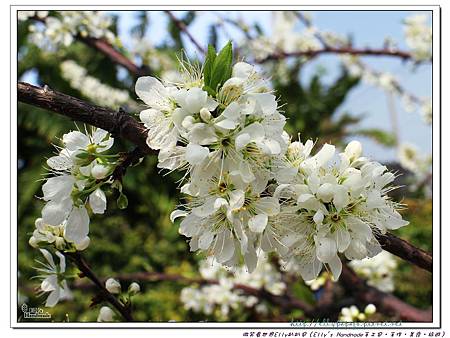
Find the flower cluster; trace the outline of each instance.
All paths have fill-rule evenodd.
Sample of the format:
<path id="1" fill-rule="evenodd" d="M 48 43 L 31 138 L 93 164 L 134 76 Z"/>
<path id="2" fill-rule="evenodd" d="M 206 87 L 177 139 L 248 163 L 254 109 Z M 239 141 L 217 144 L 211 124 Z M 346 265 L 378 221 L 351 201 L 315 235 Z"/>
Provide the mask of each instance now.
<path id="1" fill-rule="evenodd" d="M 51 157 L 47 161 L 52 177 L 48 178 L 42 187 L 43 193 L 43 199 L 46 203 L 42 211 L 42 217 L 36 221 L 36 228 L 30 240 L 30 244 L 35 247 L 48 244 L 54 244 L 57 249 L 63 250 L 84 250 L 89 244 L 89 218 L 88 209 L 97 214 L 103 214 L 106 209 L 106 197 L 102 187 L 106 184 L 112 184 L 109 178 L 116 166 L 115 155 L 105 155 L 105 151 L 111 148 L 113 140 L 109 133 L 101 129 L 93 129 L 92 134 L 85 134 L 79 131 L 73 131 L 64 135 L 62 139 L 64 146 L 56 156 Z"/>
<path id="2" fill-rule="evenodd" d="M 431 27 L 427 22 L 428 20 L 427 15 L 415 15 L 409 17 L 404 20 L 404 31 L 406 43 L 411 50 L 412 54 L 416 61 L 420 61 L 429 60 L 432 55 L 432 31 Z"/>
<path id="3" fill-rule="evenodd" d="M 357 306 L 353 305 L 349 307 L 346 307 L 342 308 L 339 317 L 339 321 L 348 322 L 361 322 L 365 321 L 371 316 L 376 313 L 376 309 L 375 305 L 371 304 L 369 304 L 365 307 L 364 312 L 360 312 L 360 311 Z"/>
<path id="4" fill-rule="evenodd" d="M 62 77 L 69 82 L 71 87 L 80 91 L 83 95 L 99 105 L 116 108 L 129 102 L 130 98 L 128 92 L 125 90 L 116 89 L 104 84 L 96 78 L 88 75 L 87 70 L 79 65 L 73 60 L 66 60 L 60 64 L 61 74 Z"/>
<path id="5" fill-rule="evenodd" d="M 306 280 L 315 279 L 324 265 L 330 268 L 336 280 L 341 270 L 340 252 L 350 260 L 371 257 L 382 250 L 374 233 L 398 228 L 407 224 L 396 210 L 398 206 L 386 196 L 395 177 L 385 166 L 361 156 L 361 144 L 353 140 L 339 156 L 341 161 L 335 161 L 335 147 L 327 144 L 312 157 L 313 142 L 292 142 L 284 129 L 285 117 L 280 113 L 276 98 L 253 66 L 239 61 L 232 67 L 232 51 L 229 43 L 218 55 L 210 46 L 203 68 L 184 64 L 185 74 L 181 83 L 164 84 L 152 77 L 140 77 L 136 84 L 136 93 L 148 107 L 139 114 L 148 131 L 147 144 L 153 149 L 159 150 L 158 167 L 169 170 L 180 170 L 185 173 L 181 190 L 185 195 L 186 203 L 172 213 L 171 220 L 181 217 L 180 233 L 189 238 L 191 251 L 203 250 L 224 266 L 237 266 L 242 259 L 250 273 L 257 267 L 259 250 L 266 252 L 276 251 L 286 262 L 293 261 L 299 265 L 302 277 Z"/>
<path id="6" fill-rule="evenodd" d="M 349 263 L 349 266 L 360 276 L 367 280 L 368 285 L 370 285 L 384 292 L 391 292 L 395 290 L 394 278 L 394 274 L 397 269 L 397 263 L 393 255 L 392 255 L 384 251 L 374 257 L 361 260 L 355 260 Z"/>
<path id="7" fill-rule="evenodd" d="M 316 279 L 324 263 L 329 267 L 335 279 L 340 275 L 342 264 L 337 254 L 342 253 L 350 260 L 372 257 L 382 250 L 375 237 L 375 233 L 398 228 L 408 224 L 395 209 L 399 206 L 386 196 L 395 177 L 385 166 L 361 156 L 362 148 L 360 142 L 352 141 L 339 156 L 339 163 L 332 163 L 335 153 L 335 147 L 326 143 L 315 155 L 311 156 L 313 141 L 308 141 L 304 144 L 295 141 L 289 145 L 284 161 L 276 175 L 279 184 L 275 191 L 274 196 L 283 200 L 283 208 L 270 224 L 270 234 L 265 235 L 271 238 L 271 243 L 280 243 L 274 247 L 286 261 L 293 260 L 299 267 L 300 273 L 305 280 Z"/>
<path id="8" fill-rule="evenodd" d="M 93 11 L 56 11 L 51 13 L 52 15 L 46 15 L 41 11 L 37 11 L 36 14 L 39 19 L 44 22 L 44 26 L 36 23 L 29 26 L 32 41 L 38 45 L 46 48 L 50 47 L 55 48 L 62 46 L 66 47 L 72 44 L 75 38 L 78 34 L 83 37 L 90 37 L 100 39 L 104 39 L 112 44 L 118 44 L 118 39 L 110 28 L 113 22 L 111 17 L 101 12 Z M 33 15 L 25 13 L 19 16 L 19 20 L 26 20 Z"/>
<path id="9" fill-rule="evenodd" d="M 147 142 L 152 149 L 160 150 L 158 167 L 170 170 L 178 169 L 186 172 L 186 180 L 180 190 L 187 195 L 183 208 L 175 211 L 170 218 L 185 217 L 180 226 L 180 232 L 191 239 L 190 245 L 193 252 L 199 249 L 211 252 L 218 262 L 232 266 L 236 264 L 242 254 L 251 272 L 256 266 L 256 250 L 258 237 L 264 230 L 269 217 L 278 213 L 280 207 L 277 199 L 273 198 L 265 189 L 269 180 L 273 178 L 272 166 L 276 158 L 282 156 L 286 148 L 287 137 L 283 130 L 286 118 L 278 111 L 276 98 L 269 90 L 266 83 L 257 73 L 254 67 L 241 61 L 231 68 L 231 44 L 218 55 L 212 52 L 204 67 L 204 74 L 190 71 L 184 83 L 165 86 L 153 77 L 140 77 L 136 84 L 136 93 L 150 107 L 140 113 L 141 120 L 149 130 Z M 228 62 L 229 69 L 224 68 Z"/>
<path id="10" fill-rule="evenodd" d="M 321 45 L 316 36 L 317 32 L 316 28 L 312 26 L 307 27 L 301 31 L 296 30 L 298 20 L 295 12 L 283 11 L 274 11 L 272 18 L 272 23 L 273 31 L 270 37 L 262 35 L 245 43 L 242 47 L 249 48 L 251 53 L 258 59 L 264 59 L 273 54 L 280 53 L 289 53 L 310 51 L 320 49 Z"/>
<path id="11" fill-rule="evenodd" d="M 395 76 L 388 72 L 383 72 L 372 69 L 365 63 L 361 61 L 360 57 L 353 55 L 342 55 L 341 58 L 343 66 L 345 67 L 350 74 L 356 77 L 360 77 L 363 81 L 370 85 L 378 87 L 388 93 L 397 95 L 401 100 L 404 109 L 408 112 L 412 112 L 419 110 L 425 123 L 430 124 L 432 121 L 432 109 L 430 97 L 417 97 L 406 90 Z"/>
<path id="12" fill-rule="evenodd" d="M 424 187 L 426 195 L 431 195 L 431 172 L 432 160 L 431 155 L 427 155 L 420 153 L 418 149 L 413 144 L 404 143 L 399 146 L 398 151 L 398 158 L 401 166 L 409 171 L 413 174 L 413 178 L 410 183 L 409 188 L 410 191 L 417 191 Z"/>
<path id="13" fill-rule="evenodd" d="M 233 275 L 212 259 L 205 260 L 201 262 L 199 270 L 202 277 L 207 280 L 217 280 L 218 284 L 207 285 L 200 288 L 190 287 L 184 288 L 181 293 L 181 300 L 184 304 L 185 308 L 197 312 L 210 315 L 217 311 L 220 317 L 228 318 L 230 310 L 235 310 L 242 306 L 249 307 L 254 307 L 256 312 L 265 313 L 267 310 L 265 303 L 258 303 L 258 298 L 246 295 L 240 290 L 233 287 L 237 284 L 244 285 L 258 289 L 263 288 L 272 294 L 279 295 L 285 290 L 286 286 L 281 279 L 281 274 L 269 263 L 265 257 L 261 257 L 257 267 L 253 273 L 249 274 L 242 267 L 235 270 Z"/>

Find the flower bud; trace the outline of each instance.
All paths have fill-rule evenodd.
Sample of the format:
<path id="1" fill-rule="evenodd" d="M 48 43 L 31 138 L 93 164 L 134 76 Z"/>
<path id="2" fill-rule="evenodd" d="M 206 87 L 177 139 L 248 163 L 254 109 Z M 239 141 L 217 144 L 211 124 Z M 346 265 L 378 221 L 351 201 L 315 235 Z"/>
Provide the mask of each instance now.
<path id="1" fill-rule="evenodd" d="M 193 125 L 195 122 L 194 118 L 192 116 L 188 116 L 184 118 L 182 122 L 182 127 L 186 129 L 190 129 Z"/>
<path id="2" fill-rule="evenodd" d="M 37 248 L 39 247 L 38 245 L 39 241 L 33 236 L 31 237 L 30 237 L 29 241 L 29 245 L 33 247 L 33 248 Z"/>
<path id="3" fill-rule="evenodd" d="M 114 312 L 108 307 L 107 306 L 103 306 L 100 310 L 97 320 L 97 322 L 112 322 L 113 320 Z"/>
<path id="4" fill-rule="evenodd" d="M 366 319 L 366 315 L 363 313 L 359 313 L 359 315 L 357 317 L 358 320 L 361 321 L 365 321 Z"/>
<path id="5" fill-rule="evenodd" d="M 138 283 L 134 282 L 132 283 L 131 283 L 128 289 L 129 294 L 133 296 L 134 295 L 140 292 L 140 285 Z"/>
<path id="6" fill-rule="evenodd" d="M 362 146 L 360 142 L 356 141 L 351 141 L 347 146 L 345 149 L 345 153 L 351 161 L 355 160 L 361 156 L 362 152 Z"/>
<path id="7" fill-rule="evenodd" d="M 78 251 L 82 251 L 86 249 L 89 245 L 90 243 L 90 239 L 87 235 L 85 238 L 80 241 L 76 243 L 75 242 L 75 247 L 77 250 Z"/>
<path id="8" fill-rule="evenodd" d="M 200 115 L 201 119 L 205 122 L 209 122 L 211 120 L 212 116 L 208 109 L 204 108 L 203 107 L 200 111 Z"/>
<path id="9" fill-rule="evenodd" d="M 106 281 L 105 285 L 106 289 L 111 293 L 115 294 L 119 294 L 121 291 L 121 287 L 120 283 L 116 280 L 112 278 L 110 278 Z"/>
<path id="10" fill-rule="evenodd" d="M 92 167 L 91 171 L 91 175 L 96 179 L 102 179 L 106 177 L 108 175 L 109 171 L 109 167 L 100 164 L 96 164 Z"/>
<path id="11" fill-rule="evenodd" d="M 376 306 L 373 304 L 368 304 L 365 309 L 364 312 L 365 314 L 370 315 L 374 314 L 376 311 Z"/>

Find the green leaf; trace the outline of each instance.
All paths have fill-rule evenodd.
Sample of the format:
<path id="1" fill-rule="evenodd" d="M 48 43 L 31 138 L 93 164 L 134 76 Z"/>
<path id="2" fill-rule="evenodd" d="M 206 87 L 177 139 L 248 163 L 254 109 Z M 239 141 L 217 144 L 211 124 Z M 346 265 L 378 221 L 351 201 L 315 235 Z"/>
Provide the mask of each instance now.
<path id="1" fill-rule="evenodd" d="M 205 86 L 210 86 L 211 76 L 215 59 L 216 59 L 216 52 L 215 48 L 211 45 L 208 45 L 208 49 L 204 65 L 204 80 Z"/>
<path id="2" fill-rule="evenodd" d="M 216 95 L 216 91 L 214 90 L 210 87 L 205 85 L 202 89 L 207 92 L 210 96 L 215 97 Z"/>
<path id="3" fill-rule="evenodd" d="M 233 53 L 231 41 L 229 41 L 218 54 L 213 63 L 211 78 L 209 87 L 213 88 L 217 92 L 226 80 L 230 78 L 232 73 L 232 69 Z"/>
<path id="4" fill-rule="evenodd" d="M 371 129 L 360 129 L 352 132 L 352 134 L 360 135 L 365 136 L 371 138 L 382 145 L 386 146 L 387 147 L 391 147 L 395 145 L 396 143 L 396 139 L 394 134 L 378 129 L 375 128 Z"/>

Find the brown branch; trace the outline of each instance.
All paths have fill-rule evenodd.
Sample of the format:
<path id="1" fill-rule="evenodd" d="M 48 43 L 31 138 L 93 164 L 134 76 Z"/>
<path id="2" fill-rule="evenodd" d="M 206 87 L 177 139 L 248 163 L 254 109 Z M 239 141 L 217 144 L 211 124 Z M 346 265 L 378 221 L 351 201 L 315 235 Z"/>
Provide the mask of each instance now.
<path id="1" fill-rule="evenodd" d="M 354 55 L 377 56 L 382 56 L 395 57 L 400 58 L 404 60 L 412 59 L 412 55 L 408 52 L 399 50 L 393 50 L 384 48 L 380 49 L 364 48 L 340 47 L 341 48 L 331 47 L 325 47 L 320 49 L 304 51 L 292 52 L 289 53 L 281 51 L 272 54 L 263 59 L 256 61 L 259 63 L 263 63 L 272 60 L 281 60 L 286 58 L 297 57 L 308 57 L 312 58 L 324 54 L 343 54 Z"/>
<path id="2" fill-rule="evenodd" d="M 74 38 L 92 48 L 96 49 L 111 60 L 112 62 L 125 68 L 135 77 L 150 75 L 150 70 L 146 65 L 140 66 L 136 65 L 136 64 L 116 49 L 108 42 L 106 40 L 87 36 L 83 36 L 80 34 L 75 34 Z M 39 16 L 34 16 L 29 19 L 36 21 L 46 24 L 46 18 L 38 17 Z"/>
<path id="3" fill-rule="evenodd" d="M 388 233 L 384 234 L 375 234 L 377 239 L 381 245 L 383 249 L 417 266 L 430 272 L 432 272 L 433 268 L 432 259 L 432 254 L 427 252 L 420 249 L 392 234 Z"/>
<path id="4" fill-rule="evenodd" d="M 137 65 L 124 55 L 118 51 L 108 42 L 103 39 L 101 39 L 90 37 L 84 37 L 79 34 L 75 36 L 76 39 L 93 48 L 97 50 L 107 57 L 113 62 L 127 69 L 133 76 L 138 77 L 143 76 L 150 75 L 150 69 L 144 65 L 140 67 Z"/>
<path id="5" fill-rule="evenodd" d="M 87 278 L 92 281 L 92 282 L 98 290 L 102 299 L 106 301 L 112 305 L 122 316 L 126 321 L 130 322 L 134 321 L 131 313 L 131 309 L 129 305 L 127 306 L 123 304 L 113 295 L 105 288 L 104 284 L 95 274 L 83 258 L 79 252 L 73 253 L 65 253 L 66 256 L 70 258 L 82 273 L 82 276 Z"/>
<path id="6" fill-rule="evenodd" d="M 74 120 L 90 124 L 108 131 L 115 136 L 119 136 L 130 141 L 140 148 L 139 154 L 135 153 L 134 158 L 139 157 L 153 152 L 146 144 L 147 132 L 146 128 L 131 116 L 120 110 L 118 112 L 97 106 L 65 94 L 54 91 L 46 87 L 42 88 L 25 83 L 19 82 L 17 86 L 18 100 L 42 108 L 47 109 L 70 118 Z M 395 255 L 431 272 L 432 270 L 432 255 L 391 234 L 388 233 L 383 235 L 377 235 L 378 240 L 384 249 Z M 131 165 L 135 160 L 130 162 Z"/>
<path id="7" fill-rule="evenodd" d="M 197 50 L 203 54 L 207 54 L 204 48 L 200 45 L 189 31 L 186 25 L 183 21 L 178 19 L 171 11 L 165 11 L 169 16 L 172 21 L 173 21 L 180 31 L 184 33 L 194 45 L 197 49 Z"/>
<path id="8" fill-rule="evenodd" d="M 49 89 L 48 87 L 40 88 L 27 83 L 19 82 L 17 85 L 17 93 L 19 101 L 52 111 L 70 118 L 75 121 L 87 123 L 110 132 L 114 136 L 118 136 L 130 141 L 140 148 L 143 154 L 148 154 L 153 152 L 146 144 L 147 132 L 146 128 L 134 118 L 121 110 L 117 112 L 107 108 L 100 107 L 74 97 Z"/>
<path id="9" fill-rule="evenodd" d="M 366 284 L 366 282 L 357 276 L 354 271 L 349 268 L 344 263 L 342 271 L 339 281 L 348 292 L 356 297 L 361 303 L 368 304 L 372 303 L 377 307 L 377 311 L 388 315 L 399 316 L 401 320 L 413 322 L 432 322 L 432 311 L 418 309 L 404 302 L 398 298 L 392 295 L 379 290 Z"/>
<path id="10" fill-rule="evenodd" d="M 316 309 L 312 306 L 286 294 L 282 295 L 276 295 L 271 293 L 263 288 L 259 289 L 242 284 L 236 283 L 234 285 L 234 289 L 239 290 L 248 295 L 254 296 L 260 299 L 263 299 L 286 310 L 293 309 L 301 309 L 307 317 L 314 317 Z M 215 279 L 191 278 L 180 275 L 155 272 L 139 272 L 137 273 L 117 275 L 115 278 L 121 281 L 159 282 L 160 281 L 170 281 L 188 284 L 197 284 L 201 285 L 212 284 L 219 284 L 219 281 Z M 82 283 L 77 283 L 74 287 L 81 288 L 85 288 L 89 286 Z"/>

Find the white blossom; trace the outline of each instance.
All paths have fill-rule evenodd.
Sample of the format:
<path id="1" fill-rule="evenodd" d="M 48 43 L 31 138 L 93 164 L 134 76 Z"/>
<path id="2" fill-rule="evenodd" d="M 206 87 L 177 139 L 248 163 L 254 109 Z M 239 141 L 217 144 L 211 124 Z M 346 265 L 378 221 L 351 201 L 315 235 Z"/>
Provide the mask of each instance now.
<path id="1" fill-rule="evenodd" d="M 116 280 L 112 278 L 110 278 L 106 280 L 105 285 L 106 289 L 111 293 L 115 294 L 119 294 L 121 291 L 121 287 L 120 283 Z"/>
<path id="2" fill-rule="evenodd" d="M 254 307 L 257 312 L 262 313 L 268 311 L 264 303 L 258 301 L 256 297 L 247 295 L 240 290 L 234 287 L 235 284 L 245 285 L 254 288 L 259 289 L 263 288 L 274 295 L 281 295 L 287 286 L 282 281 L 281 275 L 270 263 L 261 253 L 257 268 L 254 272 L 248 273 L 243 267 L 235 268 L 232 273 L 210 258 L 201 262 L 199 270 L 202 277 L 209 280 L 218 280 L 218 284 L 203 286 L 201 288 L 191 287 L 184 288 L 181 293 L 180 298 L 186 308 L 191 310 L 209 315 L 213 314 L 216 309 L 222 317 L 228 318 L 231 310 L 235 310 L 241 307 Z"/>
<path id="3" fill-rule="evenodd" d="M 65 60 L 60 64 L 61 74 L 62 77 L 69 82 L 71 87 L 78 90 L 87 98 L 100 105 L 115 108 L 126 104 L 131 101 L 128 92 L 125 90 L 116 89 L 102 83 L 101 81 L 94 77 L 89 75 L 86 69 L 82 67 L 72 60 Z"/>
<path id="4" fill-rule="evenodd" d="M 427 15 L 412 15 L 414 16 L 407 17 L 404 21 L 404 29 L 405 39 L 406 43 L 411 50 L 413 57 L 418 61 L 430 60 L 432 53 L 431 46 L 432 48 L 432 31 L 431 27 L 427 22 L 428 20 Z"/>
<path id="5" fill-rule="evenodd" d="M 53 307 L 61 300 L 68 299 L 72 299 L 72 294 L 64 277 L 66 266 L 65 256 L 58 251 L 55 252 L 59 259 L 59 265 L 56 265 L 50 252 L 45 249 L 39 249 L 46 260 L 46 263 L 36 261 L 43 266 L 35 269 L 42 274 L 39 277 L 43 279 L 39 289 L 44 293 L 49 293 L 45 305 L 47 307 Z"/>
<path id="6" fill-rule="evenodd" d="M 113 310 L 107 306 L 104 306 L 100 308 L 99 314 L 97 318 L 97 322 L 112 322 L 114 319 L 115 314 Z"/>
<path id="7" fill-rule="evenodd" d="M 74 243 L 75 247 L 83 250 L 89 243 L 88 237 L 90 220 L 86 204 L 93 213 L 103 214 L 106 208 L 106 196 L 101 188 L 106 181 L 98 181 L 99 171 L 104 178 L 112 173 L 115 164 L 102 154 L 113 146 L 113 138 L 105 131 L 101 129 L 95 129 L 92 133 L 87 135 L 79 131 L 73 131 L 64 135 L 62 140 L 65 147 L 60 150 L 59 154 L 48 159 L 47 163 L 54 175 L 46 180 L 45 184 L 42 186 L 43 198 L 46 204 L 42 210 L 42 222 L 47 226 L 60 227 L 63 231 L 63 237 L 65 241 Z M 33 245 L 38 238 L 34 236 Z M 95 169 L 101 166 L 101 170 Z"/>
<path id="8" fill-rule="evenodd" d="M 392 255 L 387 252 L 383 251 L 371 258 L 366 258 L 362 260 L 355 260 L 349 263 L 349 266 L 360 276 L 367 280 L 367 284 L 385 292 L 393 292 L 395 288 L 394 279 L 394 274 L 397 269 L 397 263 L 393 255 Z"/>

